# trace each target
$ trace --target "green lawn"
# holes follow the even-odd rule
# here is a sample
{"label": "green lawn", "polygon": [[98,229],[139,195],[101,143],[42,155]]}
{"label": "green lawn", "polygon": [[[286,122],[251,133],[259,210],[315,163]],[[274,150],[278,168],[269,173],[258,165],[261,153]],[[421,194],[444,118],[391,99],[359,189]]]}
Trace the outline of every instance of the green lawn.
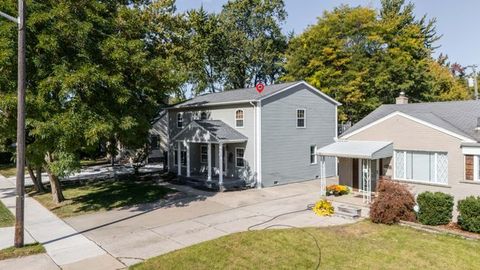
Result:
{"label": "green lawn", "polygon": [[[310,228],[306,230],[315,236],[321,248],[321,262],[320,269],[478,269],[480,262],[480,241],[467,240],[447,235],[432,234],[397,225],[391,226],[374,224],[368,221],[363,221],[352,225],[323,228]],[[147,260],[143,263],[132,266],[131,269],[273,269],[315,269],[318,258],[318,250],[313,239],[307,234],[298,229],[282,229],[245,232],[231,235],[196,245]]]}
{"label": "green lawn", "polygon": [[0,168],[0,174],[4,176],[5,177],[11,177],[16,175],[16,169],[15,165],[1,165]]}
{"label": "green lawn", "polygon": [[174,192],[174,190],[158,185],[155,181],[147,180],[138,181],[133,178],[115,181],[111,180],[98,182],[93,182],[85,184],[78,184],[65,186],[63,192],[66,200],[58,205],[52,203],[51,193],[40,194],[30,193],[34,198],[58,216],[62,218],[69,217],[99,211],[111,210],[115,208],[145,203],[154,202],[159,200],[169,193]]}
{"label": "green lawn", "polygon": [[41,244],[37,243],[33,243],[35,244],[28,244],[21,248],[18,248],[12,247],[0,250],[0,260],[3,260],[13,258],[21,257],[42,253],[46,252],[44,248]]}
{"label": "green lawn", "polygon": [[0,201],[0,227],[8,227],[13,226],[15,221],[14,217],[10,211],[6,208],[4,204]]}

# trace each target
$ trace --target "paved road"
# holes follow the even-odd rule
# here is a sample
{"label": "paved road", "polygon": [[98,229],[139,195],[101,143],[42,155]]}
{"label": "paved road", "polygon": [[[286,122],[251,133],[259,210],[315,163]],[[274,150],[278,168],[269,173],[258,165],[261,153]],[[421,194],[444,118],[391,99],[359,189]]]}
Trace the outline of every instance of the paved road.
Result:
{"label": "paved road", "polygon": [[[130,265],[151,257],[162,254],[194,244],[232,233],[246,230],[251,226],[268,220],[275,216],[286,212],[306,209],[307,205],[313,203],[319,199],[319,180],[269,188],[220,193],[214,193],[195,190],[184,186],[174,186],[185,194],[182,198],[160,205],[148,205],[80,216],[66,219],[65,221],[125,264]],[[314,226],[326,226],[350,223],[354,221],[337,217],[318,217],[311,211],[303,211],[298,213],[283,216],[255,229],[260,229],[268,225],[277,224],[284,224],[303,227]]]}

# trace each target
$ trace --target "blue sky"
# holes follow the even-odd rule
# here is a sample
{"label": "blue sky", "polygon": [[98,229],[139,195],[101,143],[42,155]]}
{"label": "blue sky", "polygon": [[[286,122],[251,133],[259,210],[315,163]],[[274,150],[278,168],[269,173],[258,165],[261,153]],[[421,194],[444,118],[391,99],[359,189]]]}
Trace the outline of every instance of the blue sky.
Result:
{"label": "blue sky", "polygon": [[[480,41],[479,25],[477,19],[480,13],[480,1],[476,0],[412,0],[416,7],[415,12],[419,18],[425,14],[430,18],[437,17],[437,33],[444,35],[436,44],[441,46],[435,53],[437,56],[439,52],[447,53],[451,62],[458,62],[463,65],[480,64],[480,44],[476,43]],[[283,29],[287,32],[293,31],[297,34],[301,33],[307,26],[316,23],[317,17],[321,15],[325,10],[331,10],[332,8],[341,4],[348,4],[352,6],[356,6],[360,5],[378,8],[380,4],[380,0],[288,0],[284,0],[288,14],[288,17]],[[181,11],[199,7],[203,4],[205,10],[219,12],[222,6],[228,0],[177,0],[177,9]]]}

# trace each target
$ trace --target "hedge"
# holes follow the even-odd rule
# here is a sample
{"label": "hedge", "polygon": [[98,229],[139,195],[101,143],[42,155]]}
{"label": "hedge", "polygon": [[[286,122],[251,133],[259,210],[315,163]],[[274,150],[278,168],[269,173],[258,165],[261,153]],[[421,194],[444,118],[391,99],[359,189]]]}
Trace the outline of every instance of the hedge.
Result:
{"label": "hedge", "polygon": [[480,197],[470,196],[463,200],[458,201],[457,209],[459,213],[458,220],[458,225],[464,230],[473,232],[480,233]]}
{"label": "hedge", "polygon": [[418,195],[417,199],[417,203],[419,207],[419,210],[417,214],[417,218],[420,223],[427,225],[442,225],[450,223],[452,219],[452,214],[454,203],[454,196],[440,192],[435,192],[435,193],[427,191],[422,193]]}

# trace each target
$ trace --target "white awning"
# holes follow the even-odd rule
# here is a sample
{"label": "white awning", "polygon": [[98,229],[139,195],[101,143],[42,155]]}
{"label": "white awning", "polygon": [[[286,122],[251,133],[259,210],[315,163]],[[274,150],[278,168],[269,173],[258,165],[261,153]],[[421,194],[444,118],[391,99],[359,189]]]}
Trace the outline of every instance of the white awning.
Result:
{"label": "white awning", "polygon": [[371,159],[377,159],[389,157],[393,155],[393,142],[375,141],[364,141],[342,140],[343,141],[338,141],[317,150],[317,155],[325,156],[340,157],[352,158]]}

